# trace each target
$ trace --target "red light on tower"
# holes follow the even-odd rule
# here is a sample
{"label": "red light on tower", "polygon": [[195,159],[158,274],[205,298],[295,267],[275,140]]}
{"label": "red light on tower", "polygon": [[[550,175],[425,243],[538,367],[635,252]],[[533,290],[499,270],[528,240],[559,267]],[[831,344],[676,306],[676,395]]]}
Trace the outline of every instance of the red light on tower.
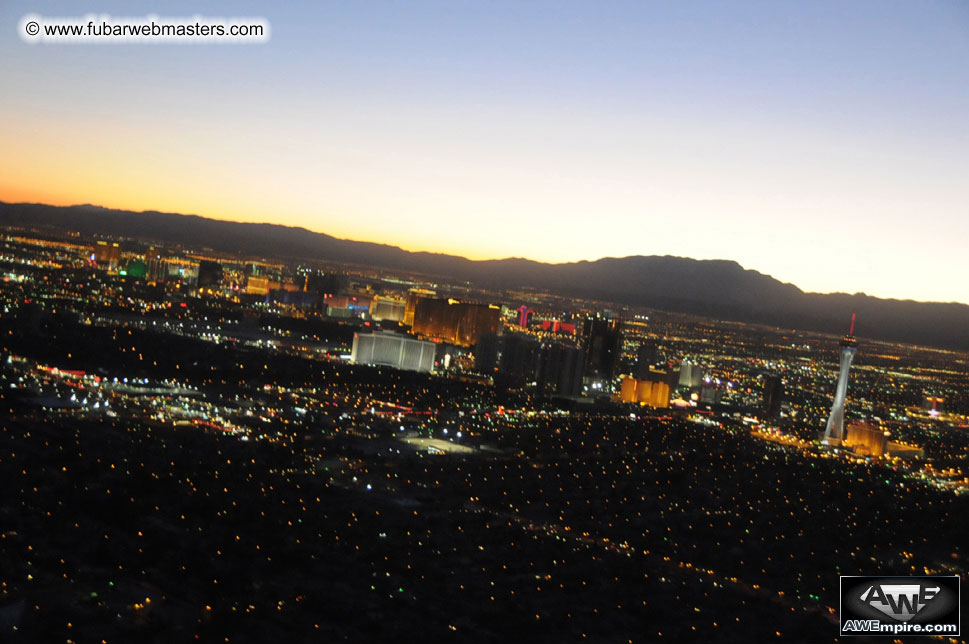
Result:
{"label": "red light on tower", "polygon": [[849,334],[847,335],[852,336],[853,336],[853,332],[855,324],[856,314],[852,312],[850,327]]}

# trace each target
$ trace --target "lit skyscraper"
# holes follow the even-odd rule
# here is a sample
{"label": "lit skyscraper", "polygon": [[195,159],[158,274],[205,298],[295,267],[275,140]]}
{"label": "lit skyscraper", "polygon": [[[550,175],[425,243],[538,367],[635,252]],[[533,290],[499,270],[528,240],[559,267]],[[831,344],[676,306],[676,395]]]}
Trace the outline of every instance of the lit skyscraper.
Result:
{"label": "lit skyscraper", "polygon": [[844,439],[844,408],[850,367],[857,349],[857,342],[853,335],[855,316],[853,313],[849,334],[843,337],[840,343],[840,371],[833,404],[827,423],[823,438],[824,442],[837,443]]}
{"label": "lit skyscraper", "polygon": [[647,340],[640,343],[637,352],[637,374],[636,376],[638,380],[644,380],[648,379],[649,370],[656,364],[658,357],[657,345],[655,341]]}
{"label": "lit skyscraper", "polygon": [[[500,307],[494,305],[463,302],[457,300],[416,296],[414,300],[414,308],[411,320],[413,332],[417,335],[461,346],[473,346],[483,333],[495,333],[498,329],[500,317]],[[407,306],[405,306],[404,322],[407,323]]]}
{"label": "lit skyscraper", "polygon": [[433,370],[436,347],[433,342],[423,341],[400,334],[388,333],[376,333],[366,334],[354,333],[350,360],[356,364],[387,366],[403,370],[427,372]]}
{"label": "lit skyscraper", "polygon": [[762,405],[766,418],[777,418],[780,414],[784,392],[784,386],[780,375],[773,374],[766,377],[763,392],[763,403]]}
{"label": "lit skyscraper", "polygon": [[591,389],[600,389],[607,392],[612,390],[612,380],[616,373],[622,352],[622,339],[620,323],[618,319],[597,313],[594,317],[588,317],[585,321],[583,332],[586,356],[585,365],[585,377]]}

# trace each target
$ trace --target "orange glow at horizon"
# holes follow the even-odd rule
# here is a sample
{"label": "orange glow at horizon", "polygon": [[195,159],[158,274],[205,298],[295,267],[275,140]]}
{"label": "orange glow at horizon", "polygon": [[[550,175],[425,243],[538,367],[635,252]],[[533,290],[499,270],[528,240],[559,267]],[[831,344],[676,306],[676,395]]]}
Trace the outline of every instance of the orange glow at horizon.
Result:
{"label": "orange glow at horizon", "polygon": [[[964,11],[944,4],[906,8],[873,22],[870,3],[800,3],[796,6],[701,12],[680,3],[620,3],[604,12],[596,3],[577,3],[554,13],[536,4],[472,3],[442,11],[432,3],[376,16],[365,3],[319,3],[311,9],[278,3],[265,10],[276,34],[265,45],[240,47],[29,43],[8,33],[0,42],[0,82],[0,200],[60,205],[89,204],[138,212],[145,210],[300,227],[339,238],[483,260],[519,257],[554,263],[648,255],[730,260],[810,292],[863,292],[885,298],[969,302],[964,245],[969,235],[968,126],[969,42],[955,25],[964,24]],[[42,7],[24,0],[0,3],[9,24]],[[110,0],[100,10],[128,5]]]}
{"label": "orange glow at horizon", "polygon": [[[508,257],[500,248],[485,245],[493,240],[472,239],[472,243],[454,244],[454,231],[434,222],[424,226],[412,224],[419,215],[411,205],[396,212],[388,206],[388,198],[372,198],[359,206],[355,204],[360,193],[359,176],[350,175],[344,188],[340,183],[346,170],[333,169],[334,178],[320,187],[311,183],[322,160],[307,158],[301,171],[279,172],[273,158],[254,158],[246,146],[220,132],[187,128],[181,141],[160,130],[139,131],[139,122],[94,120],[82,130],[38,115],[15,115],[21,127],[7,139],[6,154],[0,157],[0,201],[40,203],[57,206],[90,204],[111,209],[175,213],[243,223],[268,223],[297,227],[343,239],[393,245],[409,251],[454,254],[476,260]],[[532,257],[540,261],[561,261],[574,259],[567,256]]]}
{"label": "orange glow at horizon", "polygon": [[[328,229],[313,228],[313,222],[292,220],[286,221],[272,221],[261,212],[223,214],[218,211],[209,212],[184,206],[178,200],[171,200],[166,203],[146,205],[134,195],[128,194],[109,202],[93,198],[66,196],[65,191],[7,185],[7,181],[0,182],[0,201],[10,203],[34,203],[55,206],[73,206],[89,204],[110,209],[136,212],[151,211],[197,216],[223,221],[243,223],[267,223],[306,228],[311,231],[326,234],[337,238],[396,246],[407,251],[458,255],[474,261],[505,258],[505,255],[458,248],[446,243],[436,246],[419,237],[391,240],[376,238],[363,238],[350,227],[333,226]],[[529,257],[538,261],[547,261],[540,258]]]}
{"label": "orange glow at horizon", "polygon": [[[204,115],[163,128],[146,126],[146,116],[123,113],[94,115],[82,124],[47,113],[13,113],[0,108],[0,119],[13,123],[0,158],[0,201],[69,205],[88,204],[137,212],[151,210],[230,221],[294,226],[344,239],[392,245],[410,251],[450,254],[477,260],[523,257],[541,262],[562,263],[634,255],[671,255],[701,259],[729,259],[810,292],[863,291],[875,296],[945,301],[969,301],[964,285],[944,280],[925,281],[912,272],[871,271],[872,262],[913,249],[899,233],[918,228],[908,209],[933,186],[907,179],[905,196],[891,199],[884,189],[886,179],[906,169],[887,157],[880,175],[852,177],[852,159],[826,165],[788,156],[773,140],[804,145],[817,159],[825,158],[841,140],[804,140],[806,134],[759,122],[757,128],[723,131],[681,128],[677,136],[648,128],[638,134],[632,121],[584,119],[582,124],[601,124],[596,137],[579,127],[568,131],[583,155],[565,155],[549,124],[525,119],[501,125],[500,135],[484,135],[455,148],[452,140],[378,131],[351,135],[309,130],[294,122],[265,126],[252,116],[239,122]],[[942,247],[958,243],[955,235],[935,238],[936,250],[920,260],[938,276],[954,276],[961,259]],[[764,146],[772,165],[737,152],[737,141]],[[953,192],[934,195],[940,210],[959,204]],[[871,249],[859,254],[854,240],[864,240]],[[635,151],[649,147],[656,154],[642,157]],[[844,234],[832,238],[828,232],[836,225]],[[851,197],[866,182],[864,198]]]}

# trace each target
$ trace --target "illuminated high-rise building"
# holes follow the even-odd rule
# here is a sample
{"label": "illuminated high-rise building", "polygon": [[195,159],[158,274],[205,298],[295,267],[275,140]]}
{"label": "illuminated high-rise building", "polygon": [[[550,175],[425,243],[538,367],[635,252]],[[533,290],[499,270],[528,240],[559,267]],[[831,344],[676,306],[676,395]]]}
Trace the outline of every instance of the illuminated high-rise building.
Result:
{"label": "illuminated high-rise building", "polygon": [[876,425],[858,422],[852,422],[848,424],[843,444],[859,454],[879,457],[884,456],[888,451],[888,444],[889,432]]}
{"label": "illuminated high-rise building", "polygon": [[473,346],[482,334],[497,332],[500,320],[500,307],[484,304],[465,302],[449,299],[417,297],[414,306],[412,326],[413,332],[417,335],[461,346]]}
{"label": "illuminated high-rise building", "polygon": [[542,345],[539,363],[538,382],[539,387],[546,393],[558,396],[574,398],[581,394],[585,357],[585,353],[581,348],[570,343],[560,342],[550,342]]}
{"label": "illuminated high-rise building", "polygon": [[500,338],[494,333],[485,333],[480,335],[474,349],[475,365],[475,369],[480,373],[489,375],[493,375],[498,363],[500,348]]}
{"label": "illuminated high-rise building", "polygon": [[199,288],[212,287],[219,287],[223,278],[223,268],[220,263],[208,260],[201,260],[198,269],[197,285]]}
{"label": "illuminated high-rise building", "polygon": [[99,266],[103,266],[110,270],[117,270],[120,262],[120,247],[118,243],[111,243],[104,241],[98,241],[95,246],[93,255],[95,260]]}
{"label": "illuminated high-rise building", "polygon": [[147,263],[148,269],[147,277],[149,282],[163,282],[167,279],[168,273],[168,267],[161,251],[155,248],[150,248],[145,258]]}
{"label": "illuminated high-rise building", "polygon": [[540,345],[537,340],[527,335],[515,333],[507,333],[502,338],[500,354],[498,365],[499,372],[518,382],[530,382],[535,381],[539,363]]}
{"label": "illuminated high-rise building", "polygon": [[669,390],[673,390],[677,387],[679,375],[677,371],[660,369],[656,367],[650,367],[646,373],[641,375],[640,380],[646,380],[657,383],[665,383]]}
{"label": "illuminated high-rise building", "polygon": [[627,376],[622,376],[619,400],[624,403],[637,403],[643,405],[648,405],[655,408],[665,408],[669,407],[670,391],[669,386],[664,382],[649,380],[640,380]]}
{"label": "illuminated high-rise building", "polygon": [[252,275],[247,277],[246,288],[246,294],[266,296],[274,286],[278,285],[278,282],[274,283],[270,281],[270,278],[264,276]]}
{"label": "illuminated high-rise building", "polygon": [[640,343],[637,352],[637,379],[643,380],[648,379],[649,370],[656,364],[658,357],[657,345],[655,341],[649,340]]}
{"label": "illuminated high-rise building", "polygon": [[403,324],[407,326],[413,326],[417,303],[422,299],[435,296],[435,292],[430,290],[413,288],[409,292],[406,299],[403,320]]}
{"label": "illuminated high-rise building", "polygon": [[379,295],[373,297],[370,306],[370,314],[373,319],[377,321],[385,320],[392,321],[402,321],[404,317],[406,301]]}
{"label": "illuminated high-rise building", "polygon": [[714,380],[708,377],[701,383],[699,395],[699,402],[708,405],[716,405],[720,404],[722,398],[723,390],[719,379]]}
{"label": "illuminated high-rise building", "polygon": [[[295,283],[302,286],[302,290],[318,294],[322,296],[331,297],[345,290],[348,285],[348,279],[346,275],[335,273],[324,273],[317,271],[307,271],[301,275],[297,274]],[[274,281],[282,281],[281,276],[273,276]],[[268,273],[254,273],[254,275],[263,275]]]}
{"label": "illuminated high-rise building", "polygon": [[608,391],[612,389],[612,380],[616,375],[622,348],[621,330],[619,320],[611,317],[598,314],[586,319],[583,330],[583,342],[585,353],[585,379],[589,382],[590,388]]}
{"label": "illuminated high-rise building", "polygon": [[823,441],[832,444],[838,444],[845,439],[844,424],[844,409],[850,368],[857,349],[857,342],[853,335],[855,316],[853,313],[849,334],[843,337],[839,344],[841,348],[840,353],[840,371],[832,407],[823,437]]}
{"label": "illuminated high-rise building", "polygon": [[703,369],[698,365],[685,359],[681,364],[679,374],[678,385],[693,388],[700,387],[703,379]]}
{"label": "illuminated high-rise building", "polygon": [[356,364],[387,366],[403,370],[427,372],[433,370],[436,347],[434,343],[420,340],[399,334],[389,333],[376,333],[366,334],[354,333],[351,354],[351,361]]}
{"label": "illuminated high-rise building", "polygon": [[784,392],[784,387],[782,379],[778,374],[770,375],[765,378],[762,400],[762,407],[767,418],[777,418],[780,414]]}

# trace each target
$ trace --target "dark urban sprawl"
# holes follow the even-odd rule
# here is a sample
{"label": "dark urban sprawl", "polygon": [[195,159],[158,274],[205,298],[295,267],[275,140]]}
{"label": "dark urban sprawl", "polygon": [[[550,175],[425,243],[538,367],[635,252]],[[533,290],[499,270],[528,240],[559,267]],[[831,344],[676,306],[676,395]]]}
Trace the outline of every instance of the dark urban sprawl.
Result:
{"label": "dark urban sprawl", "polygon": [[[863,316],[845,337],[727,321],[603,301],[568,298],[534,288],[500,288],[430,275],[328,262],[231,255],[180,243],[25,229],[4,231],[0,252],[0,642],[153,642],[452,641],[456,642],[835,641],[838,633],[839,575],[966,575],[969,513],[969,354],[865,339]],[[842,420],[831,423],[840,374],[848,382]]]}

